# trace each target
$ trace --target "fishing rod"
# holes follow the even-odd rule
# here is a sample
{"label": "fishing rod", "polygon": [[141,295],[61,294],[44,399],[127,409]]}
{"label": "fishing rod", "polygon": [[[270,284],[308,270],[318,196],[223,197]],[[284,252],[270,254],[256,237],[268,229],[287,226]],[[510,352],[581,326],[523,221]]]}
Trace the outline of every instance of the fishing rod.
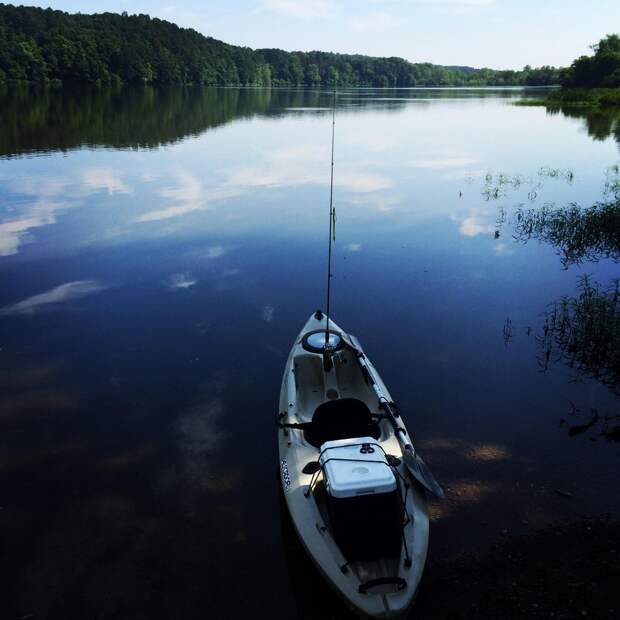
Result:
{"label": "fishing rod", "polygon": [[336,99],[337,91],[334,85],[332,112],[331,162],[330,183],[329,220],[328,260],[327,273],[327,290],[326,313],[326,326],[323,359],[324,357],[324,369],[327,373],[333,365],[330,354],[329,335],[330,307],[331,280],[332,276],[331,270],[332,248],[332,244],[335,239],[335,210],[333,204],[334,157],[335,129]]}

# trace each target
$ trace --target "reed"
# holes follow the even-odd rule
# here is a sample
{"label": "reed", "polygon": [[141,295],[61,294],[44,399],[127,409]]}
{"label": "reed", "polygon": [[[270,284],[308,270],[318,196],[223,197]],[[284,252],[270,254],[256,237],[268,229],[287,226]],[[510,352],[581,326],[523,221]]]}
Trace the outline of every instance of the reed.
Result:
{"label": "reed", "polygon": [[542,329],[537,338],[541,351],[538,360],[541,370],[545,373],[552,362],[563,362],[583,375],[599,380],[609,387],[615,394],[620,396],[620,279],[614,279],[606,289],[588,275],[583,275],[578,278],[578,294],[574,296],[565,296],[550,305],[545,313]]}
{"label": "reed", "polygon": [[[514,238],[525,243],[533,238],[550,244],[556,247],[565,268],[572,264],[579,264],[586,260],[596,262],[602,259],[609,258],[615,261],[620,261],[620,198],[607,202],[599,202],[590,207],[584,208],[574,203],[562,208],[555,207],[552,203],[548,203],[537,209],[525,209],[521,206],[516,209],[513,221]],[[611,191],[620,191],[620,187],[613,185]]]}

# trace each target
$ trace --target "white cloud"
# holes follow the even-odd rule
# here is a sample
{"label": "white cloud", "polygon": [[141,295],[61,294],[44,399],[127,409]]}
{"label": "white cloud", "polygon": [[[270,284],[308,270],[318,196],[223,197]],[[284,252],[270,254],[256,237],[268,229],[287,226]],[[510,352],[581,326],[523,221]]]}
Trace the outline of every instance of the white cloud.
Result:
{"label": "white cloud", "polygon": [[184,170],[180,170],[173,174],[177,184],[163,189],[158,193],[164,200],[173,203],[162,208],[147,212],[133,220],[134,223],[140,223],[164,220],[182,216],[200,210],[206,210],[209,206],[209,202],[239,196],[239,190],[231,187],[216,187],[208,190],[204,188],[200,180],[192,174]]}
{"label": "white cloud", "polygon": [[92,168],[85,170],[82,174],[82,181],[84,186],[92,191],[104,189],[111,195],[118,193],[129,193],[132,191],[126,184],[122,182],[118,175],[110,168]]}
{"label": "white cloud", "polygon": [[372,12],[362,16],[355,17],[350,21],[350,25],[353,30],[358,33],[373,33],[391,30],[402,24],[402,20],[399,20],[390,14],[383,12]]}
{"label": "white cloud", "polygon": [[335,186],[344,188],[352,192],[358,192],[362,193],[371,192],[392,188],[394,184],[392,180],[381,174],[347,171],[343,171],[334,182]]}
{"label": "white cloud", "polygon": [[465,7],[482,7],[491,5],[495,3],[495,0],[418,0],[424,4],[449,5]]}
{"label": "white cloud", "polygon": [[63,177],[42,177],[26,176],[11,180],[10,187],[11,191],[27,195],[35,196],[40,199],[54,197],[65,193],[68,188],[68,181]]}
{"label": "white cloud", "polygon": [[111,195],[119,193],[128,193],[132,191],[110,168],[90,168],[72,178],[48,177],[39,178],[27,176],[8,181],[11,192],[24,195],[32,199],[18,202],[14,211],[10,211],[11,218],[0,222],[0,257],[18,253],[20,246],[29,239],[29,233],[32,229],[55,224],[59,213],[83,205],[83,199],[94,191],[105,190]]}
{"label": "white cloud", "polygon": [[239,169],[228,176],[228,184],[232,186],[251,187],[280,187],[310,183],[329,183],[329,176],[327,176],[325,162],[326,153],[325,149],[315,145],[309,145],[289,146],[265,152],[261,157],[257,158],[258,164]]}
{"label": "white cloud", "polygon": [[459,224],[459,232],[463,235],[469,237],[474,237],[480,235],[493,233],[496,228],[494,224],[493,213],[483,209],[472,209],[467,217],[452,216],[451,219]]}
{"label": "white cloud", "polygon": [[335,4],[334,0],[262,0],[261,7],[266,10],[282,15],[291,17],[309,19],[326,17],[334,12]]}
{"label": "white cloud", "polygon": [[47,291],[27,298],[19,302],[12,305],[6,306],[0,310],[0,315],[9,315],[32,314],[42,306],[60,303],[85,296],[97,293],[107,288],[96,281],[90,280],[83,280],[65,283]]}
{"label": "white cloud", "polygon": [[207,249],[204,255],[208,258],[216,258],[220,257],[226,253],[226,251],[224,247],[220,246],[214,246],[207,248]]}
{"label": "white cloud", "polygon": [[178,273],[172,275],[169,279],[167,284],[169,288],[174,290],[181,289],[189,289],[197,283],[197,280],[193,278],[188,274],[184,273]]}
{"label": "white cloud", "polygon": [[184,489],[183,500],[187,509],[192,510],[195,501],[204,494],[228,491],[239,484],[239,477],[234,470],[229,471],[216,468],[213,458],[225,445],[227,434],[222,428],[221,420],[225,413],[225,406],[219,398],[211,398],[198,403],[180,415],[176,424],[176,437],[180,458],[174,473],[180,477],[173,486],[178,487],[181,483]]}
{"label": "white cloud", "polygon": [[387,195],[384,193],[379,193],[375,194],[369,193],[364,194],[359,193],[349,199],[350,203],[356,205],[364,209],[369,208],[383,214],[389,213],[402,204],[402,198],[389,192]]}
{"label": "white cloud", "polygon": [[0,256],[6,256],[15,254],[19,251],[19,247],[24,241],[28,231],[34,228],[44,226],[55,222],[55,211],[65,208],[65,205],[47,202],[43,203],[38,202],[31,206],[21,219],[10,220],[5,222],[0,223]]}
{"label": "white cloud", "polygon": [[187,204],[180,206],[166,208],[149,212],[134,219],[134,223],[141,223],[153,221],[159,221],[181,216],[201,208],[200,206]]}
{"label": "white cloud", "polygon": [[18,253],[20,247],[28,238],[29,230],[56,223],[57,213],[73,207],[80,206],[79,202],[67,198],[69,191],[68,182],[64,179],[53,177],[43,178],[23,177],[8,182],[11,192],[31,197],[33,199],[17,203],[15,211],[10,211],[12,218],[0,221],[0,256],[6,256]]}
{"label": "white cloud", "polygon": [[411,164],[413,167],[425,169],[445,169],[469,166],[477,163],[478,160],[464,157],[454,157],[442,158],[438,157],[436,158],[430,158],[413,160]]}
{"label": "white cloud", "polygon": [[267,322],[271,322],[273,319],[275,311],[275,308],[271,305],[267,305],[263,307],[261,315],[262,319]]}
{"label": "white cloud", "polygon": [[510,255],[514,253],[514,247],[504,242],[498,242],[494,247],[494,251],[495,255],[499,256],[503,256]]}
{"label": "white cloud", "polygon": [[175,173],[175,177],[177,182],[176,186],[163,189],[159,194],[163,197],[178,202],[191,202],[198,201],[202,198],[203,190],[201,182],[193,175],[186,171],[182,170]]}
{"label": "white cloud", "polygon": [[491,233],[494,229],[492,225],[486,223],[476,216],[472,216],[462,220],[459,227],[459,230],[462,235],[470,237]]}
{"label": "white cloud", "polygon": [[148,212],[134,219],[134,223],[139,223],[164,220],[184,215],[193,211],[206,208],[206,203],[202,183],[195,176],[188,172],[182,170],[175,173],[176,185],[162,189],[159,193],[162,198],[173,203],[172,205],[164,208]]}
{"label": "white cloud", "polygon": [[199,261],[205,259],[211,260],[220,258],[229,252],[231,249],[220,245],[209,246],[195,247],[188,250],[184,255],[193,261]]}
{"label": "white cloud", "polygon": [[350,252],[358,252],[362,249],[362,244],[358,243],[349,243],[347,246],[347,250]]}
{"label": "white cloud", "polygon": [[[245,187],[286,187],[306,184],[329,185],[329,170],[326,164],[326,153],[325,148],[314,145],[303,146],[287,147],[266,153],[257,159],[260,163],[256,165],[240,169],[229,176],[228,181],[229,186],[240,188]],[[347,168],[346,165],[339,167],[334,179],[334,185],[351,192],[364,193],[393,188],[394,182],[383,174],[364,171],[360,166]]]}
{"label": "white cloud", "polygon": [[386,132],[379,132],[381,131],[371,132],[368,127],[367,130],[362,132],[355,132],[346,136],[346,143],[373,152],[380,152],[392,149],[398,146],[398,139],[393,135]]}
{"label": "white cloud", "polygon": [[467,16],[473,13],[489,7],[495,4],[495,0],[419,0],[423,4],[430,5],[436,7],[437,11],[452,17]]}

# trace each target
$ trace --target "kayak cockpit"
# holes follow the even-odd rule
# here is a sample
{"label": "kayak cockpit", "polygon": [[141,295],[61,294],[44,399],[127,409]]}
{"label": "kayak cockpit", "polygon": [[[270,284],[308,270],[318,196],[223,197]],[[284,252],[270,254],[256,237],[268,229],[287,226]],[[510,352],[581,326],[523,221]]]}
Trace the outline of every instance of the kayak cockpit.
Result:
{"label": "kayak cockpit", "polygon": [[318,449],[328,441],[368,436],[376,439],[380,438],[381,432],[377,419],[371,413],[368,407],[363,401],[353,398],[345,398],[323,402],[317,407],[310,422],[304,430],[304,436],[307,442]]}

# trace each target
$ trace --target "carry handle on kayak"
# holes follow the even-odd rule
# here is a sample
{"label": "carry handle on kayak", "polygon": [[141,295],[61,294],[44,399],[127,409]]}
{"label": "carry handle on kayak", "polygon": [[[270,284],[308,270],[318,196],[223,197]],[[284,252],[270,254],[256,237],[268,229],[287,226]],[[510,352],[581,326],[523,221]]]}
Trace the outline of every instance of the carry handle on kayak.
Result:
{"label": "carry handle on kayak", "polygon": [[396,585],[399,592],[407,586],[406,580],[400,577],[384,577],[367,581],[367,582],[360,584],[358,591],[361,594],[367,594],[369,589],[382,585]]}

